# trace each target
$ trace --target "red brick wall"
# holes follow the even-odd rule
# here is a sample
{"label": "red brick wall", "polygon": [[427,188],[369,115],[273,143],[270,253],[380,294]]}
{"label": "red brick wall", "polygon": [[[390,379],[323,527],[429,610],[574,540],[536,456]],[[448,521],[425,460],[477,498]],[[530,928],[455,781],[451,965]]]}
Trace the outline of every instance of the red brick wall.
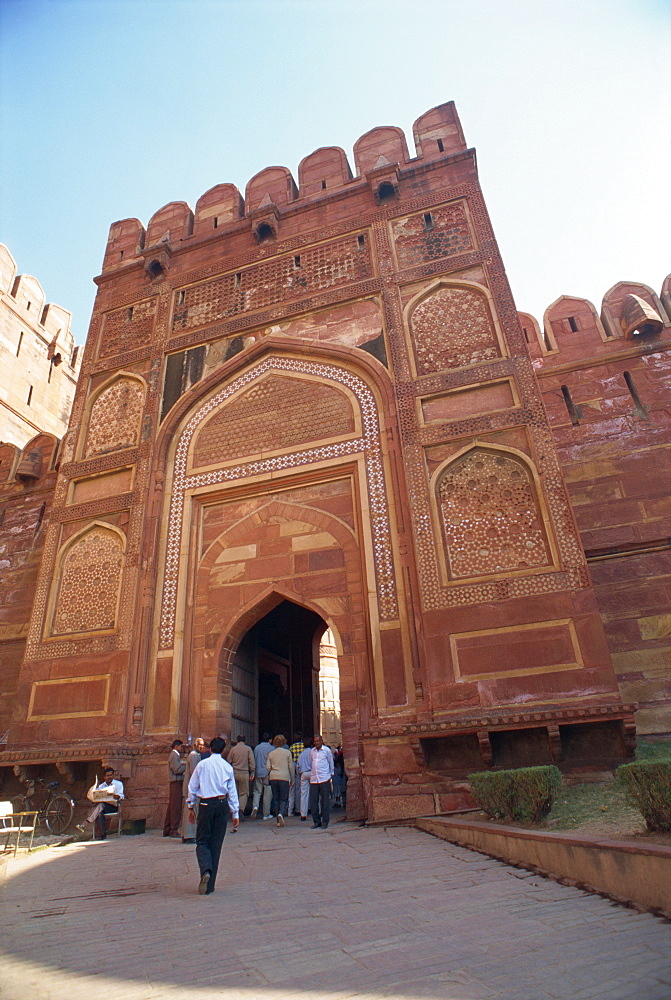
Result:
{"label": "red brick wall", "polygon": [[[656,303],[646,287],[624,282],[605,297],[610,325],[606,328],[588,301],[564,297],[545,313],[546,334],[552,332],[555,347],[549,354],[538,345],[533,346],[540,383],[590,567],[590,571],[623,699],[638,702],[637,722],[639,733],[671,732],[671,465],[671,325],[665,312],[660,310],[665,326],[656,336],[624,338],[618,316],[625,294],[630,291]],[[561,386],[565,386],[576,409],[570,415]]]}

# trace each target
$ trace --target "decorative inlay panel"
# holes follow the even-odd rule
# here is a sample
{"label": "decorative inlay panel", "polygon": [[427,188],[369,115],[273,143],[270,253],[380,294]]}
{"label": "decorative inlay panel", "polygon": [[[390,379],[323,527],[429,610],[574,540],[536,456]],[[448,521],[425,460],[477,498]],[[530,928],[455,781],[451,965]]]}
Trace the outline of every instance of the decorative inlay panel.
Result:
{"label": "decorative inlay panel", "polygon": [[302,249],[300,254],[273,258],[237,272],[179,290],[175,295],[175,309],[173,319],[173,333],[218,322],[224,319],[318,291],[343,285],[371,277],[373,272],[367,238],[355,233],[341,240],[317,244]]}
{"label": "decorative inlay panel", "polygon": [[[292,358],[268,357],[223,388],[203,404],[190,419],[181,434],[176,451],[168,527],[168,540],[160,622],[160,647],[166,649],[173,647],[185,492],[197,488],[308,465],[363,452],[365,462],[368,498],[368,515],[370,519],[379,608],[382,620],[394,620],[399,616],[393,565],[390,524],[376,400],[369,386],[354,373],[332,365]],[[280,370],[310,376],[339,383],[351,391],[360,405],[363,433],[361,437],[202,473],[187,474],[187,460],[191,443],[202,423],[230,397],[265,374]]]}
{"label": "decorative inlay panel", "polygon": [[57,635],[79,633],[86,631],[113,629],[116,625],[118,598],[123,562],[123,541],[118,532],[96,525],[71,545],[63,557],[58,590],[53,617],[52,634]]}
{"label": "decorative inlay panel", "polygon": [[135,350],[151,342],[156,312],[157,298],[153,297],[136,303],[129,307],[111,311],[104,314],[100,348],[98,356],[102,358],[113,357],[131,349]]}
{"label": "decorative inlay panel", "polygon": [[526,570],[551,564],[551,558],[535,496],[535,489],[530,471],[524,462],[513,455],[476,448],[447,467],[436,484],[450,578],[474,577],[504,571]]}
{"label": "decorative inlay panel", "polygon": [[411,327],[418,374],[423,375],[443,369],[458,368],[499,357],[500,351],[486,296],[472,289],[457,287],[441,287],[417,305],[411,315]]}
{"label": "decorative inlay panel", "polygon": [[145,394],[142,384],[136,379],[121,377],[103,390],[92,405],[89,417],[83,456],[85,458],[135,446],[138,442]]}
{"label": "decorative inlay panel", "polygon": [[421,213],[392,221],[392,229],[399,267],[406,268],[466,252],[473,249],[473,241],[463,203],[454,203],[440,208],[432,208],[430,213]]}
{"label": "decorative inlay panel", "polygon": [[331,386],[284,376],[271,375],[253,386],[209,420],[196,438],[193,466],[200,467],[257,453],[290,448],[311,441],[352,433],[355,428],[351,404],[345,394]]}

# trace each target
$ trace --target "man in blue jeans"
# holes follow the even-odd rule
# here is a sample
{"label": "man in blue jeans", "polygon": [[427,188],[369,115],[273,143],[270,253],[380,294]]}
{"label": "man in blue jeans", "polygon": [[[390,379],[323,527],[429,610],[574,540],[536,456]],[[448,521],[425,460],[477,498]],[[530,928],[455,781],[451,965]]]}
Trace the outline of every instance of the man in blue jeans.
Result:
{"label": "man in blue jeans", "polygon": [[327,829],[329,822],[330,810],[331,781],[334,774],[334,760],[330,748],[324,745],[321,735],[315,735],[312,748],[310,752],[311,761],[310,784],[310,809],[313,821],[313,829],[318,828]]}
{"label": "man in blue jeans", "polygon": [[[189,822],[196,823],[196,855],[200,870],[199,895],[205,895],[214,892],[220,856],[229,815],[231,816],[233,829],[237,829],[239,822],[239,805],[233,769],[221,756],[226,740],[216,736],[210,743],[211,756],[198,763],[189,782],[187,801]],[[193,807],[196,796],[200,800],[197,821]]]}

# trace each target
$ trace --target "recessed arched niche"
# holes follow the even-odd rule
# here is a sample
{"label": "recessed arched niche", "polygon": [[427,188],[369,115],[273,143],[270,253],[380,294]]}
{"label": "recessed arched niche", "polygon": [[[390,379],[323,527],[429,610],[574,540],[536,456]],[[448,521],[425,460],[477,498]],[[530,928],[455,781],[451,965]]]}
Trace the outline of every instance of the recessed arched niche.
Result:
{"label": "recessed arched niche", "polygon": [[552,564],[552,557],[534,475],[529,462],[521,454],[498,448],[476,446],[449,461],[439,472],[434,481],[435,497],[438,509],[449,581],[500,573],[527,572]]}
{"label": "recessed arched niche", "polygon": [[474,285],[440,283],[431,290],[422,294],[409,307],[409,322],[417,372],[422,375],[442,370],[465,367],[501,357],[501,349],[489,299],[485,289]]}

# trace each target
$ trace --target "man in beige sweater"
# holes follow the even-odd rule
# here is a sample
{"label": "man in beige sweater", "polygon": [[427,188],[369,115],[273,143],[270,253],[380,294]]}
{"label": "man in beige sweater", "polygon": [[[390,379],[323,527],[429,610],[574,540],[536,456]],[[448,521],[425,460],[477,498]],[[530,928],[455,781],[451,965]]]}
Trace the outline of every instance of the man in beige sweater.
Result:
{"label": "man in beige sweater", "polygon": [[255,771],[254,755],[250,747],[245,744],[245,735],[238,735],[236,743],[225,755],[234,772],[234,777],[239,800],[240,813],[244,814],[249,795],[250,781],[254,781]]}

